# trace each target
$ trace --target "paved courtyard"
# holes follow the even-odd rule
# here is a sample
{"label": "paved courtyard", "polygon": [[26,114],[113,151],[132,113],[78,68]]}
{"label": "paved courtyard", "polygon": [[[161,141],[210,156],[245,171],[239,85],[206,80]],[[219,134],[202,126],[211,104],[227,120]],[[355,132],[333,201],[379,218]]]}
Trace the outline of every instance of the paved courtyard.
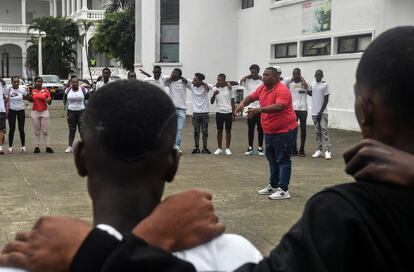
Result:
{"label": "paved courtyard", "polygon": [[[191,118],[187,118],[184,134],[183,145],[184,152],[176,179],[166,187],[166,195],[190,188],[203,188],[213,193],[216,210],[220,218],[226,225],[227,232],[241,234],[250,240],[265,255],[276,245],[283,235],[297,220],[302,213],[305,204],[309,197],[325,187],[353,180],[344,173],[342,153],[361,138],[359,133],[337,130],[330,130],[333,159],[329,161],[322,159],[312,159],[311,155],[314,150],[314,132],[312,127],[308,127],[308,137],[306,147],[307,156],[303,158],[294,157],[291,184],[289,190],[292,198],[288,200],[270,201],[264,196],[258,196],[255,192],[268,184],[268,165],[265,157],[254,156],[250,157],[243,156],[247,140],[247,127],[245,119],[239,119],[234,123],[232,143],[233,156],[195,155],[190,154],[193,144]],[[0,245],[11,239],[17,231],[30,229],[36,218],[42,215],[70,215],[91,221],[91,203],[87,194],[85,180],[77,175],[74,167],[72,155],[64,153],[67,143],[68,130],[65,115],[60,101],[55,101],[51,108],[50,139],[56,154],[46,154],[43,147],[41,154],[33,154],[33,136],[30,119],[26,117],[26,132],[28,152],[24,154],[17,151],[13,154],[0,156]],[[209,147],[212,152],[216,149],[216,136],[215,121],[212,117],[210,121]],[[16,131],[15,150],[19,150],[21,144]],[[7,147],[7,143],[2,147]]]}

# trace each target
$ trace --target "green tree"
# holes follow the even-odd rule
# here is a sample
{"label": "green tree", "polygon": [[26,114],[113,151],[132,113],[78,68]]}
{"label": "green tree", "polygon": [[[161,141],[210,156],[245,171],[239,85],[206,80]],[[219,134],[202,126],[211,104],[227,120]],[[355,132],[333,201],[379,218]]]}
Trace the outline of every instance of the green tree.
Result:
{"label": "green tree", "polygon": [[106,14],[104,19],[98,24],[93,40],[93,46],[95,50],[119,61],[124,68],[130,70],[134,68],[135,29],[135,15],[134,0],[113,0],[106,8]]}
{"label": "green tree", "polygon": [[[76,57],[77,53],[75,47],[79,39],[79,32],[78,27],[71,18],[53,17],[42,17],[38,18],[35,18],[29,27],[29,31],[33,30],[44,31],[48,34],[46,37],[42,39],[42,52],[43,74],[56,74],[63,78],[67,78],[69,74],[74,72],[72,68],[76,66]],[[32,36],[28,43],[31,43],[27,52],[27,67],[37,72],[38,67],[38,37]]]}

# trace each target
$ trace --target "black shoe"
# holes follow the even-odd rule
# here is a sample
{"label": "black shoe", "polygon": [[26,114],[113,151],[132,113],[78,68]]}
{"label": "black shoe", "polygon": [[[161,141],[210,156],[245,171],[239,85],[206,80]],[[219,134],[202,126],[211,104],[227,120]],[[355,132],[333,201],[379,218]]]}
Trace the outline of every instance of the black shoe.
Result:
{"label": "black shoe", "polygon": [[207,148],[203,148],[202,152],[200,153],[207,154],[211,154],[211,151]]}
{"label": "black shoe", "polygon": [[49,153],[54,153],[53,149],[49,147],[46,147],[46,152]]}
{"label": "black shoe", "polygon": [[299,150],[299,157],[305,157],[305,153],[304,150]]}
{"label": "black shoe", "polygon": [[197,146],[196,149],[195,147],[191,153],[194,154],[199,154],[200,152],[200,150]]}
{"label": "black shoe", "polygon": [[297,156],[299,154],[298,151],[299,150],[294,150],[296,151],[293,151],[292,155],[295,156]]}
{"label": "black shoe", "polygon": [[39,147],[35,147],[34,152],[35,153],[40,153],[40,148]]}

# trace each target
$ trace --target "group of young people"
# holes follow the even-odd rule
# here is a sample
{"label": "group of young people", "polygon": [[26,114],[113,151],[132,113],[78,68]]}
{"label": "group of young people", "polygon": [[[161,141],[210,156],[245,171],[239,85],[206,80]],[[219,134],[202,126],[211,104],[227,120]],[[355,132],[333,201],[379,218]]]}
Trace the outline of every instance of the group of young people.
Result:
{"label": "group of young people", "polygon": [[11,78],[12,86],[8,88],[3,81],[0,87],[0,154],[5,154],[2,145],[5,139],[4,132],[6,128],[6,119],[8,119],[9,126],[8,141],[9,146],[7,150],[8,153],[14,153],[14,136],[17,122],[21,143],[20,152],[26,152],[25,129],[24,130],[25,120],[25,100],[26,100],[32,103],[32,109],[30,115],[33,127],[35,139],[35,143],[34,153],[40,153],[40,139],[42,134],[46,149],[44,150],[48,153],[54,153],[53,149],[50,146],[48,131],[49,123],[49,114],[48,107],[51,103],[52,99],[50,92],[45,88],[42,87],[43,81],[42,77],[36,77],[34,80],[35,84],[34,88],[30,91],[23,87],[20,87],[19,77],[16,76]]}
{"label": "group of young people", "polygon": [[[335,185],[316,194],[309,200],[300,219],[282,238],[268,256],[262,258],[245,240],[234,237],[223,237],[224,226],[215,215],[210,194],[194,190],[173,195],[160,202],[165,182],[171,182],[177,170],[180,155],[174,145],[176,133],[176,107],[161,90],[148,83],[125,81],[106,86],[92,98],[85,116],[86,128],[84,141],[78,142],[74,158],[80,176],[86,176],[94,212],[93,225],[78,219],[65,217],[49,217],[40,219],[30,231],[17,233],[16,238],[5,246],[0,257],[0,265],[18,267],[31,271],[160,271],[235,271],[239,272],[306,271],[413,271],[414,229],[414,145],[412,140],[414,135],[413,109],[411,103],[414,97],[409,81],[396,81],[389,78],[390,73],[397,72],[407,78],[414,78],[414,26],[389,29],[373,41],[363,54],[356,73],[355,96],[355,114],[365,139],[354,146],[344,154],[346,169],[358,182]],[[288,88],[280,83],[277,69],[268,66],[263,73],[263,86],[247,97],[235,111],[240,111],[256,100],[260,101],[260,108],[248,110],[249,117],[261,112],[266,142],[272,142],[266,148],[280,149],[283,144],[287,151],[291,151],[292,133],[296,119],[291,98]],[[118,112],[109,112],[105,109],[119,103],[129,104]],[[276,120],[280,121],[278,127],[269,126]],[[123,120],[122,115],[129,115],[131,120]],[[135,146],[137,139],[144,144]],[[117,135],[117,140],[113,141],[112,135]]]}

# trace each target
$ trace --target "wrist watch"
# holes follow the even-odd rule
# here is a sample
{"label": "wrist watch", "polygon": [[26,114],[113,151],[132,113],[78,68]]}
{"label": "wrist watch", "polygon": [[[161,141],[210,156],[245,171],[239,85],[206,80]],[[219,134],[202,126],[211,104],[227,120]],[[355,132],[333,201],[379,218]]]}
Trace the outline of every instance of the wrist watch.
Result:
{"label": "wrist watch", "polygon": [[262,112],[262,108],[260,106],[257,111],[258,114],[261,114]]}

